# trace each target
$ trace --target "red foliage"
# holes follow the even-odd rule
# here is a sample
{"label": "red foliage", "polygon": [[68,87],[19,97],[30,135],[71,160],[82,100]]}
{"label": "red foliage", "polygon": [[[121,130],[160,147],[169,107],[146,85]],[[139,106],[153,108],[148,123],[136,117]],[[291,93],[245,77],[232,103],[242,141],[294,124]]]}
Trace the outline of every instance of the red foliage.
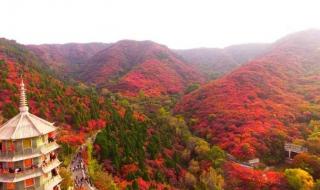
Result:
{"label": "red foliage", "polygon": [[[133,41],[121,41],[112,45],[89,59],[87,64],[82,68],[83,72],[81,79],[100,85],[107,85],[112,90],[121,92],[126,95],[137,95],[141,89],[143,90],[147,96],[158,96],[162,94],[167,94],[178,93],[185,89],[188,84],[199,82],[203,82],[203,77],[191,66],[183,62],[172,52],[167,47],[148,41],[141,42]],[[115,78],[121,79],[115,85],[107,81]]]}
{"label": "red foliage", "polygon": [[85,140],[85,133],[81,131],[79,132],[71,130],[71,127],[67,125],[64,125],[64,129],[59,131],[59,136],[57,138],[58,141],[62,143],[68,144],[74,146],[78,146],[84,144]]}
{"label": "red foliage", "polygon": [[123,176],[127,176],[128,174],[136,172],[139,168],[138,167],[136,164],[129,164],[122,166],[121,171],[121,172]]}
{"label": "red foliage", "polygon": [[238,164],[232,163],[227,163],[225,164],[226,178],[228,180],[226,184],[227,185],[227,189],[242,190],[257,190],[264,189],[279,190],[283,190],[288,189],[287,184],[287,183],[283,174],[283,173],[271,171],[264,171],[256,170],[242,166]]}
{"label": "red foliage", "polygon": [[101,129],[105,127],[106,125],[106,121],[105,121],[101,119],[96,119],[98,120],[89,120],[87,123],[87,127],[84,129],[88,131],[93,131]]}
{"label": "red foliage", "polygon": [[[275,130],[286,135],[287,140],[302,137],[301,130],[297,130],[296,125],[302,122],[308,122],[310,115],[309,110],[313,111],[311,107],[314,101],[320,101],[316,99],[310,97],[319,97],[320,93],[317,83],[319,77],[316,72],[308,72],[312,69],[318,68],[317,64],[319,60],[317,54],[320,43],[320,32],[305,32],[307,33],[296,34],[277,42],[269,53],[248,63],[231,73],[202,87],[198,90],[185,96],[175,109],[176,112],[186,114],[188,118],[194,118],[198,121],[192,128],[204,137],[210,135],[212,143],[217,143],[223,148],[239,158],[252,158],[256,156],[263,155],[268,149],[265,142],[268,141],[268,137],[273,136]],[[306,131],[306,123],[304,127]],[[307,97],[306,94],[311,95]]]}
{"label": "red foliage", "polygon": [[89,58],[98,52],[109,46],[108,44],[98,43],[91,43],[83,44],[72,43],[68,44],[56,44],[34,45],[28,45],[27,47],[38,56],[42,59],[41,60],[51,68],[60,71],[60,73],[67,73],[73,71],[75,64],[83,63]]}

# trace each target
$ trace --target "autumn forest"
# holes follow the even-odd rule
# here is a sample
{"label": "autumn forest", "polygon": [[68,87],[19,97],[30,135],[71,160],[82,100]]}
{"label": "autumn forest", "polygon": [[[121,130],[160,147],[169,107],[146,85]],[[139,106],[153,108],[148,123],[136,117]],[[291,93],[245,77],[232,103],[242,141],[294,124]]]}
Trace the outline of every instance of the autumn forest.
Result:
{"label": "autumn forest", "polygon": [[[61,189],[66,190],[70,187],[76,187],[71,166],[75,155],[79,154],[84,160],[87,172],[95,188],[101,190],[174,190],[179,189],[202,190],[320,190],[320,30],[308,30],[287,35],[273,43],[242,44],[223,48],[171,49],[164,45],[151,41],[122,40],[114,43],[82,43],[26,45],[4,38],[0,38],[0,125],[19,113],[19,85],[22,77],[25,82],[30,112],[55,123],[58,128],[57,141],[61,145],[58,156],[62,163],[59,170],[62,178]],[[303,149],[289,153],[288,145]]]}

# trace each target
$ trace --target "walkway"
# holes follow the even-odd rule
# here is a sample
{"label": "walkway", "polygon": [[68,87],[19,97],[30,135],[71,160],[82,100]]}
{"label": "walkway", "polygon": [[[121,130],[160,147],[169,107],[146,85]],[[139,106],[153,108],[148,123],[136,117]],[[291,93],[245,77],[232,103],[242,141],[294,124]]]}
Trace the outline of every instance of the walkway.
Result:
{"label": "walkway", "polygon": [[101,131],[99,130],[89,138],[87,139],[85,144],[84,144],[79,148],[72,161],[71,166],[71,171],[73,175],[74,183],[74,189],[96,190],[97,190],[93,185],[91,180],[87,173],[86,166],[81,156],[81,151],[85,148],[88,143],[92,143],[95,141],[96,135]]}
{"label": "walkway", "polygon": [[74,183],[74,189],[81,189],[90,190],[94,190],[97,188],[93,187],[93,186],[92,182],[88,175],[87,176],[86,168],[85,164],[81,156],[81,152],[82,148],[81,146],[79,150],[76,154],[72,162],[71,166],[71,170],[73,175]]}

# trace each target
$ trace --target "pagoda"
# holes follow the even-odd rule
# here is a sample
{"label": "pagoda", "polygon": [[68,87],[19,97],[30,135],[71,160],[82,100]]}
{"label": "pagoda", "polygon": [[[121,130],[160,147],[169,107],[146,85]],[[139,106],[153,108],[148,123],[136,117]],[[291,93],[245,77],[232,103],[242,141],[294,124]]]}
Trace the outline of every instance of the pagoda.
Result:
{"label": "pagoda", "polygon": [[58,172],[58,168],[61,163],[58,159],[56,151],[59,147],[55,140],[55,132],[57,128],[53,124],[30,113],[29,112],[25,91],[25,86],[22,79],[20,86],[21,88],[19,114],[9,120],[0,127],[0,190],[59,190],[62,179]]}

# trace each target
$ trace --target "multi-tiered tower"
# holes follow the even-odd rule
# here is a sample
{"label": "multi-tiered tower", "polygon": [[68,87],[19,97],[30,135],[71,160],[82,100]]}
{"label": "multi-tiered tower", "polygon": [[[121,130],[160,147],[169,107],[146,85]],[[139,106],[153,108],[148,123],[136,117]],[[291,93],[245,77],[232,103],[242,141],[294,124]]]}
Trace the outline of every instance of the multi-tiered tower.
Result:
{"label": "multi-tiered tower", "polygon": [[24,85],[23,80],[21,83],[20,108],[19,106],[20,113],[8,121],[0,127],[0,190],[58,190],[60,189],[59,185],[62,180],[57,169],[60,164],[55,151],[60,146],[55,142],[54,135],[56,128],[53,124],[30,113],[29,114]]}

